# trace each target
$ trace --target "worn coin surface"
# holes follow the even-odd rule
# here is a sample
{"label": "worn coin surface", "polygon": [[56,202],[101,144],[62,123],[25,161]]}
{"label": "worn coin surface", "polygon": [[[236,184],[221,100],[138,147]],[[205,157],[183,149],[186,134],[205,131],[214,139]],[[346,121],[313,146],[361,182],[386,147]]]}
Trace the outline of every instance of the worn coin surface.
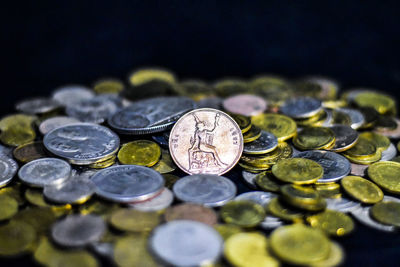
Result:
{"label": "worn coin surface", "polygon": [[308,216],[306,220],[312,227],[317,228],[322,230],[328,234],[334,236],[342,236],[348,234],[353,231],[355,226],[353,221],[350,216],[349,216],[344,213],[337,211],[329,210],[325,210],[325,211],[314,215]]}
{"label": "worn coin surface", "polygon": [[371,218],[370,214],[371,206],[360,206],[359,208],[351,211],[351,213],[358,221],[367,226],[376,229],[380,231],[389,232],[395,232],[397,229],[397,227],[390,225],[383,224]]}
{"label": "worn coin surface", "polygon": [[95,191],[95,187],[93,182],[87,178],[82,178],[78,177],[72,177],[68,179],[64,182],[60,184],[54,185],[49,185],[44,187],[43,193],[46,198],[52,201],[57,203],[70,204],[80,204],[84,202],[90,198]]}
{"label": "worn coin surface", "polygon": [[169,207],[172,203],[174,199],[174,195],[173,195],[172,191],[167,188],[164,188],[160,194],[148,200],[139,202],[130,203],[129,206],[130,207],[137,210],[142,211],[158,211],[163,210]]}
{"label": "worn coin surface", "polygon": [[187,176],[180,179],[175,183],[173,187],[173,191],[176,197],[182,201],[202,204],[206,206],[213,207],[221,206],[230,200],[233,199],[236,194],[236,185],[232,181],[227,178],[221,176],[206,174],[194,174],[196,175]]}
{"label": "worn coin surface", "polygon": [[136,165],[140,165],[150,167],[154,165],[159,161],[161,154],[161,150],[159,146],[154,142],[147,140],[137,140],[130,142],[123,145],[122,146],[118,153],[118,159],[121,164]]}
{"label": "worn coin surface", "polygon": [[369,204],[373,204],[381,201],[384,195],[381,189],[376,185],[370,181],[364,178],[356,176],[347,176],[341,180],[342,187],[348,195],[357,200],[363,203]]}
{"label": "worn coin surface", "polygon": [[379,203],[378,203],[373,206],[372,207],[370,211],[372,217],[379,222],[388,225],[392,225],[398,227],[400,227],[400,204],[399,202],[389,201],[383,201]]}
{"label": "worn coin surface", "polygon": [[65,106],[74,105],[76,104],[80,101],[85,99],[89,99],[95,96],[95,94],[93,91],[86,87],[81,85],[66,85],[55,90],[52,96],[53,99],[57,101],[60,105]]}
{"label": "worn coin surface", "polygon": [[296,135],[297,131],[296,121],[285,115],[268,113],[269,114],[261,114],[257,116],[252,117],[252,124],[267,132],[269,132],[276,136],[279,142],[281,142],[291,138]]}
{"label": "worn coin surface", "polygon": [[243,151],[243,137],[240,129],[236,122],[227,114],[218,110],[205,108],[191,111],[180,118],[171,131],[169,142],[169,147],[171,155],[177,166],[187,173],[192,174],[204,173],[221,175],[233,168],[238,161]]}
{"label": "worn coin surface", "polygon": [[323,177],[324,170],[322,166],[314,161],[304,158],[291,158],[289,159],[283,159],[276,163],[272,168],[272,172],[275,177],[283,182],[287,182],[297,184],[309,184],[314,183],[318,180]]}
{"label": "worn coin surface", "polygon": [[373,181],[382,188],[387,191],[396,194],[400,194],[400,163],[389,161],[384,162],[378,162],[371,165],[367,168],[368,175],[372,181]]}
{"label": "worn coin surface", "polygon": [[254,116],[262,113],[266,110],[267,106],[266,101],[262,98],[258,96],[249,94],[240,94],[229,97],[224,100],[223,105],[224,109],[229,112],[246,116]]}
{"label": "worn coin surface", "polygon": [[138,210],[121,208],[114,211],[110,216],[109,220],[112,226],[117,229],[123,231],[135,232],[138,233],[143,232],[143,233],[151,231],[154,228],[160,223],[161,218],[159,213],[155,212],[143,212]]}
{"label": "worn coin surface", "polygon": [[321,149],[325,149],[329,148],[333,146],[335,141],[335,135],[333,131],[329,128],[325,127],[306,127],[299,132],[293,139],[293,143],[298,149],[302,150]]}
{"label": "worn coin surface", "polygon": [[288,100],[280,107],[280,111],[284,114],[293,118],[307,118],[312,116],[318,113],[322,108],[322,104],[320,100],[314,98],[308,97],[300,97],[298,98],[292,98]]}
{"label": "worn coin surface", "polygon": [[358,132],[349,126],[345,125],[334,125],[330,127],[329,128],[334,132],[335,136],[335,143],[333,147],[329,149],[334,152],[341,152],[346,150],[349,149],[355,145],[358,139]]}
{"label": "worn coin surface", "polygon": [[257,174],[255,178],[255,182],[257,186],[261,189],[265,191],[274,192],[279,192],[281,184],[279,182],[273,175],[271,172],[262,172],[258,174]]}
{"label": "worn coin surface", "polygon": [[160,259],[169,264],[175,266],[199,266],[204,263],[213,263],[220,257],[223,247],[223,240],[216,230],[209,226],[198,222],[183,220],[178,221],[172,221],[157,227],[150,238],[149,243],[151,249]]}
{"label": "worn coin surface", "polygon": [[67,125],[69,124],[78,123],[80,122],[78,119],[70,117],[64,116],[55,116],[57,117],[52,117],[43,121],[39,126],[39,131],[44,135],[46,134],[52,130],[61,126]]}
{"label": "worn coin surface", "polygon": [[34,142],[32,142],[22,145],[21,145],[14,149],[13,154],[14,158],[18,160],[19,162],[26,163],[36,159],[47,157],[48,157],[47,152],[42,142],[38,141]]}
{"label": "worn coin surface", "polygon": [[14,160],[7,156],[3,155],[1,155],[0,158],[0,187],[2,187],[8,184],[12,179],[16,173],[18,169],[18,165]]}
{"label": "worn coin surface", "polygon": [[243,153],[250,154],[264,154],[273,151],[278,145],[278,141],[276,137],[272,134],[268,132],[262,131],[261,132],[261,136],[257,139],[251,142],[247,143],[244,144],[244,146]]}
{"label": "worn coin surface", "polygon": [[96,124],[86,123],[77,123],[63,126],[55,129],[46,134],[43,140],[46,149],[58,156],[69,160],[71,163],[79,165],[85,165],[100,161],[105,158],[114,155],[117,151],[119,147],[120,141],[118,136],[108,128]]}
{"label": "worn coin surface", "polygon": [[210,225],[214,225],[218,222],[218,217],[215,211],[212,209],[199,204],[189,203],[185,203],[176,205],[170,207],[166,210],[164,215],[165,221],[186,220],[197,221],[206,224]]}
{"label": "worn coin surface", "polygon": [[53,99],[47,98],[35,98],[33,99],[25,100],[16,104],[16,109],[21,112],[29,114],[39,114],[49,112],[54,110],[60,107],[62,105]]}

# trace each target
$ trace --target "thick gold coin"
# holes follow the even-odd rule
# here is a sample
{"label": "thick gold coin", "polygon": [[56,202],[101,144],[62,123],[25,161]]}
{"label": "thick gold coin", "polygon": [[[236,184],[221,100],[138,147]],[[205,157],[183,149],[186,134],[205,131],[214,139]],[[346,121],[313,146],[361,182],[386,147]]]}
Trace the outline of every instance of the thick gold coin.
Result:
{"label": "thick gold coin", "polygon": [[261,133],[262,133],[260,128],[253,126],[247,131],[247,132],[243,134],[243,142],[245,143],[249,143],[258,139],[261,135]]}
{"label": "thick gold coin", "polygon": [[373,181],[386,191],[397,194],[400,194],[400,163],[396,162],[386,161],[387,162],[378,162],[371,165],[367,168],[368,175],[372,181]]}
{"label": "thick gold coin", "polygon": [[273,176],[271,172],[262,172],[255,177],[255,182],[259,188],[265,191],[274,192],[279,192],[280,190],[280,184],[278,180]]}
{"label": "thick gold coin", "polygon": [[398,227],[400,227],[400,203],[391,201],[383,201],[381,202],[376,204],[371,208],[370,213],[373,218],[377,221],[384,224],[391,225]]}
{"label": "thick gold coin", "polygon": [[275,177],[280,180],[284,182],[292,183],[297,184],[310,184],[314,183],[323,176],[323,170],[322,166],[314,161],[308,159],[302,158],[291,158],[287,159],[283,159],[276,163],[272,168],[272,172]]}
{"label": "thick gold coin", "polygon": [[25,163],[41,158],[48,157],[48,155],[42,142],[32,142],[16,147],[13,152],[13,156],[19,161],[23,163]]}
{"label": "thick gold coin", "polygon": [[345,192],[353,198],[363,203],[369,204],[373,204],[381,201],[384,195],[381,189],[376,185],[370,181],[364,178],[357,176],[345,176],[341,181],[342,188],[346,191]]}
{"label": "thick gold coin", "polygon": [[381,151],[380,150],[376,150],[375,154],[371,155],[373,156],[363,157],[354,157],[349,155],[345,153],[343,155],[353,163],[361,165],[369,165],[380,160],[382,155]]}
{"label": "thick gold coin", "polygon": [[283,261],[291,264],[302,265],[308,265],[322,260],[328,257],[330,250],[330,242],[323,232],[317,229],[314,229],[301,224],[293,224],[295,225],[283,226],[273,231],[270,237],[270,246],[275,255],[276,255]]}
{"label": "thick gold coin", "polygon": [[284,203],[278,198],[273,198],[268,204],[266,208],[268,212],[274,216],[286,221],[293,222],[302,222],[303,220],[304,214],[300,211]]}
{"label": "thick gold coin", "polygon": [[125,87],[122,81],[112,78],[106,78],[108,79],[103,79],[96,82],[93,86],[93,90],[98,94],[117,94],[123,91]]}
{"label": "thick gold coin", "polygon": [[115,164],[116,160],[116,156],[114,155],[105,160],[93,163],[87,166],[90,168],[97,169],[103,169],[111,166]]}
{"label": "thick gold coin", "polygon": [[230,236],[243,232],[243,231],[239,226],[232,224],[217,224],[213,226],[215,230],[219,233],[224,240],[227,240]]}
{"label": "thick gold coin", "polygon": [[266,215],[264,208],[260,205],[250,201],[241,200],[239,201],[231,201],[224,205],[220,210],[220,215],[223,220],[227,223],[233,224],[242,227],[254,227],[263,221]]}
{"label": "thick gold coin", "polygon": [[291,138],[295,136],[297,132],[297,127],[295,121],[289,117],[284,115],[268,113],[269,114],[262,114],[252,117],[252,123],[263,130],[271,133],[275,135],[280,142],[284,141]]}
{"label": "thick gold coin", "polygon": [[376,148],[382,152],[383,151],[387,149],[391,143],[388,137],[382,135],[374,132],[362,132],[364,133],[360,133],[359,138],[365,139],[366,140],[374,144]]}
{"label": "thick gold coin", "polygon": [[354,158],[359,158],[372,157],[376,154],[377,150],[375,144],[363,138],[359,137],[358,141],[356,143],[353,147],[348,150],[344,151],[344,155],[347,156]]}
{"label": "thick gold coin", "polygon": [[119,162],[123,164],[136,165],[140,165],[150,167],[154,165],[159,161],[161,154],[161,150],[159,146],[154,142],[147,140],[136,140],[123,145],[118,153],[118,158]]}
{"label": "thick gold coin", "polygon": [[170,71],[158,68],[145,68],[134,71],[130,74],[128,79],[130,84],[136,86],[137,86],[150,82],[154,80],[160,80],[169,83],[174,83],[176,80],[175,75],[171,72]]}
{"label": "thick gold coin", "polygon": [[331,146],[335,141],[335,135],[333,131],[329,128],[325,127],[307,127],[300,131],[293,139],[293,143],[298,149],[302,150],[325,149]]}
{"label": "thick gold coin", "polygon": [[318,193],[316,190],[311,187],[307,187],[296,185],[289,184],[281,187],[282,199],[284,201],[288,204],[296,208],[308,211],[320,211],[326,208],[327,203]]}
{"label": "thick gold coin", "polygon": [[173,172],[176,168],[176,166],[172,159],[172,158],[168,150],[162,149],[161,156],[160,160],[153,166],[151,168],[162,174]]}
{"label": "thick gold coin", "polygon": [[0,221],[9,219],[13,217],[18,211],[18,201],[13,198],[9,196],[5,195],[0,195],[0,208],[1,206],[0,213]]}
{"label": "thick gold coin", "polygon": [[120,209],[113,212],[110,217],[110,222],[113,227],[122,231],[137,232],[148,232],[160,224],[161,220],[160,215],[156,212],[144,212],[132,209]]}
{"label": "thick gold coin", "polygon": [[344,213],[338,211],[330,210],[325,210],[324,212],[313,215],[306,218],[306,220],[312,227],[317,228],[322,230],[328,234],[334,236],[342,236],[348,234],[354,230],[354,223],[350,216],[349,216]]}
{"label": "thick gold coin", "polygon": [[279,266],[279,262],[267,253],[267,238],[263,234],[255,232],[248,233],[240,233],[233,235],[226,240],[224,248],[224,253],[225,257],[233,266],[248,267],[256,267]]}
{"label": "thick gold coin", "polygon": [[246,165],[259,166],[264,166],[264,167],[276,164],[279,160],[283,159],[288,158],[292,155],[293,151],[292,147],[288,144],[285,142],[279,142],[277,148],[273,151],[265,154],[259,155],[242,155],[241,159],[242,163],[245,163]]}
{"label": "thick gold coin", "polygon": [[317,191],[321,197],[326,198],[340,198],[342,195],[341,191],[340,184],[334,183],[324,183],[318,184],[318,183],[314,185],[314,187]]}
{"label": "thick gold coin", "polygon": [[338,243],[334,242],[330,242],[331,246],[329,254],[327,258],[317,262],[310,264],[311,267],[334,267],[338,266],[342,264],[344,260],[344,253],[343,249]]}
{"label": "thick gold coin", "polygon": [[247,132],[251,129],[252,125],[251,124],[251,120],[249,117],[241,115],[229,113],[227,114],[229,115],[233,118],[240,128],[242,133],[243,134]]}
{"label": "thick gold coin", "polygon": [[396,107],[396,104],[394,100],[390,97],[386,95],[374,92],[367,91],[367,92],[358,93],[354,100],[355,103],[360,107],[371,107],[381,114],[392,114]]}
{"label": "thick gold coin", "polygon": [[11,221],[4,225],[0,226],[0,256],[12,256],[20,254],[25,252],[30,249],[35,241],[36,237],[36,233],[34,228],[26,222],[20,221]]}
{"label": "thick gold coin", "polygon": [[315,115],[309,118],[303,119],[299,119],[295,120],[297,125],[298,126],[305,127],[309,127],[313,126],[317,127],[318,126],[322,126],[324,123],[328,118],[328,112],[325,110],[323,109]]}

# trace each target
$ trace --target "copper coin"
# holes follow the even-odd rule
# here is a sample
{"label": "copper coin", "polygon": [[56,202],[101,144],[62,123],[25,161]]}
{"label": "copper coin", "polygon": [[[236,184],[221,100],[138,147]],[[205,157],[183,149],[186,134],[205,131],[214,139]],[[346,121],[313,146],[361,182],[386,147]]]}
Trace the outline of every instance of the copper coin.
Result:
{"label": "copper coin", "polygon": [[13,156],[19,161],[23,163],[26,163],[32,161],[36,159],[48,157],[44,146],[42,142],[38,141],[40,142],[32,142],[16,147],[13,152]]}
{"label": "copper coin", "polygon": [[369,165],[364,165],[351,163],[351,173],[352,175],[364,177],[366,174],[366,169],[367,169]]}
{"label": "copper coin", "polygon": [[253,116],[258,115],[262,113],[267,109],[267,105],[266,101],[262,98],[258,96],[249,94],[239,94],[225,99],[223,102],[223,106],[226,111],[236,114],[247,116]]}
{"label": "copper coin", "polygon": [[178,120],[171,131],[169,139],[169,147],[171,155],[174,161],[180,169],[189,174],[197,174],[201,173],[221,175],[234,167],[239,160],[243,150],[243,137],[240,129],[237,123],[227,114],[218,110],[207,108],[197,109],[187,113]]}
{"label": "copper coin", "polygon": [[188,203],[184,203],[182,204],[176,205],[167,209],[164,215],[167,222],[175,220],[189,220],[201,222],[209,225],[213,225],[217,223],[217,215],[213,209],[205,207],[201,205]]}

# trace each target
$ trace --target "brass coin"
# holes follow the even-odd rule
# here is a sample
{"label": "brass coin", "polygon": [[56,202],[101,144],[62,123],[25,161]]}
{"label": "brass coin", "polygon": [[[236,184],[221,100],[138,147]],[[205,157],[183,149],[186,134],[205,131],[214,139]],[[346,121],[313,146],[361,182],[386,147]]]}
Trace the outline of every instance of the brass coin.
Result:
{"label": "brass coin", "polygon": [[330,183],[326,184],[324,183],[322,184],[315,184],[314,186],[317,191],[321,197],[326,198],[339,198],[342,196],[341,189],[340,185],[336,183]]}
{"label": "brass coin", "polygon": [[117,94],[123,91],[125,86],[124,86],[123,82],[117,79],[111,78],[106,78],[108,79],[103,79],[96,82],[93,86],[93,90],[98,94]]}
{"label": "brass coin", "polygon": [[117,229],[122,231],[137,232],[148,232],[160,224],[161,220],[160,215],[156,212],[144,212],[132,209],[120,209],[113,212],[110,217],[110,224]]}
{"label": "brass coin", "polygon": [[265,191],[274,192],[279,192],[280,190],[280,184],[272,174],[271,172],[263,172],[261,173],[256,175],[255,180],[255,182],[259,188]]}
{"label": "brass coin", "polygon": [[26,163],[32,161],[36,159],[48,157],[44,146],[42,142],[32,142],[22,145],[21,145],[15,148],[13,152],[13,156],[19,161],[23,163]]}
{"label": "brass coin", "polygon": [[123,145],[118,153],[118,160],[123,164],[136,165],[140,165],[150,167],[154,165],[158,162],[161,155],[161,150],[159,146],[154,142],[147,140],[136,140]]}
{"label": "brass coin", "polygon": [[20,254],[28,251],[32,247],[34,242],[36,238],[36,234],[34,228],[27,223],[20,221],[11,221],[4,225],[0,226],[0,255],[5,256],[12,256]]}
{"label": "brass coin", "polygon": [[115,164],[116,160],[117,157],[114,155],[110,157],[103,161],[98,162],[88,165],[89,168],[98,169],[103,169],[111,166]]}
{"label": "brass coin", "polygon": [[347,155],[350,157],[370,157],[374,155],[376,153],[377,149],[374,143],[371,142],[363,138],[359,138],[355,145],[351,148],[350,149],[345,151],[344,155],[346,156]]}
{"label": "brass coin", "polygon": [[306,218],[307,222],[314,228],[317,228],[322,230],[328,234],[334,236],[342,236],[348,234],[354,230],[354,223],[350,216],[349,216],[344,213],[338,211],[330,210],[325,210],[324,212],[313,215]]}
{"label": "brass coin", "polygon": [[123,267],[137,266],[154,267],[160,266],[154,259],[149,252],[148,247],[148,241],[145,235],[130,235],[117,239],[115,244],[114,249],[113,257],[118,266]]}
{"label": "brass coin", "polygon": [[162,174],[173,172],[176,168],[176,166],[172,159],[172,158],[168,150],[162,149],[161,156],[160,160],[153,166],[151,168]]}
{"label": "brass coin", "polygon": [[169,174],[163,174],[162,176],[164,177],[165,183],[165,187],[169,188],[167,189],[172,189],[172,188],[176,181],[180,179],[181,178],[175,175]]}
{"label": "brass coin", "polygon": [[360,107],[371,107],[381,114],[392,114],[396,107],[396,104],[394,100],[390,97],[386,95],[379,93],[369,91],[365,91],[365,92],[360,93],[355,97],[354,102]]}
{"label": "brass coin", "polygon": [[305,127],[316,126],[321,126],[328,121],[329,123],[332,119],[332,117],[330,111],[329,112],[324,109],[323,109],[320,111],[315,115],[311,117],[303,119],[295,119],[297,126]]}
{"label": "brass coin", "polygon": [[0,213],[0,221],[9,219],[13,217],[18,211],[18,202],[13,198],[9,196],[5,195],[0,195],[0,208],[1,206]]}
{"label": "brass coin", "polygon": [[281,187],[282,199],[284,201],[290,205],[296,208],[309,211],[320,211],[325,209],[327,205],[326,201],[322,198],[316,190],[310,187],[305,187],[297,185],[292,185],[288,184],[290,185],[285,185]]}
{"label": "brass coin", "polygon": [[378,162],[371,165],[367,168],[368,175],[372,181],[373,181],[386,191],[397,194],[400,194],[400,163],[388,161],[386,162]]}
{"label": "brass coin", "polygon": [[359,135],[359,138],[364,139],[374,144],[377,149],[381,151],[381,152],[385,150],[390,146],[390,142],[389,138],[380,134],[372,132],[364,132]]}
{"label": "brass coin", "polygon": [[220,210],[220,215],[223,220],[228,223],[234,224],[241,227],[254,227],[261,223],[264,219],[266,215],[263,207],[260,205],[253,202],[244,200],[238,201],[231,201],[224,205]]}
{"label": "brass coin", "polygon": [[237,164],[245,170],[251,172],[260,172],[268,170],[271,167],[268,165],[261,165],[255,166],[247,164],[247,163],[240,162]]}
{"label": "brass coin", "polygon": [[382,191],[378,186],[366,179],[361,177],[355,176],[346,176],[341,180],[341,184],[346,193],[355,199],[363,203],[369,204],[373,204],[381,201],[384,195]]}
{"label": "brass coin", "polygon": [[243,230],[238,226],[231,224],[216,224],[212,227],[214,227],[214,229],[218,231],[218,232],[224,240],[227,240],[230,236],[243,232]]}
{"label": "brass coin", "polygon": [[328,257],[330,250],[330,242],[323,232],[317,229],[314,229],[301,224],[293,224],[295,225],[283,226],[273,231],[270,237],[270,245],[273,252],[283,261],[291,264],[302,265],[308,265],[322,260]]}
{"label": "brass coin", "polygon": [[163,81],[169,83],[174,83],[176,80],[175,75],[171,72],[170,71],[158,68],[145,68],[134,71],[130,74],[128,79],[130,84],[136,86],[138,86],[152,81],[157,80]]}
{"label": "brass coin", "polygon": [[201,222],[210,225],[215,225],[217,222],[217,215],[213,209],[197,204],[187,203],[176,205],[168,208],[165,212],[164,217],[167,222],[175,220],[191,220]]}
{"label": "brass coin", "polygon": [[296,135],[297,127],[295,121],[289,117],[284,115],[276,114],[268,113],[270,114],[262,114],[252,117],[252,123],[257,127],[263,130],[271,133],[275,135],[280,142],[284,141]]}
{"label": "brass coin", "polygon": [[264,167],[267,169],[272,165],[276,164],[276,163],[282,159],[288,158],[292,155],[293,151],[292,147],[285,142],[280,142],[275,150],[271,152],[261,155],[242,155],[241,159],[241,163],[247,165],[247,166],[260,167]]}
{"label": "brass coin", "polygon": [[373,218],[377,221],[384,224],[391,225],[398,227],[400,227],[400,204],[399,202],[389,201],[383,201],[381,202],[376,204],[371,208],[370,213]]}
{"label": "brass coin", "polygon": [[21,191],[21,184],[19,183],[14,183],[13,185],[9,185],[6,187],[0,188],[0,196],[4,195],[7,196],[8,196],[16,200],[19,206],[21,206],[25,204],[26,202],[25,198],[22,196]]}
{"label": "brass coin", "polygon": [[338,243],[334,242],[330,242],[331,246],[329,254],[327,258],[317,262],[310,264],[311,267],[332,267],[339,266],[343,263],[344,259],[344,253],[343,249]]}
{"label": "brass coin", "polygon": [[252,125],[251,126],[251,121],[250,117],[248,117],[241,115],[228,113],[235,121],[237,123],[241,130],[242,134],[246,133],[247,132],[251,129]]}
{"label": "brass coin", "polygon": [[272,172],[275,177],[280,180],[284,182],[292,183],[297,184],[310,184],[314,183],[323,176],[323,170],[322,166],[314,161],[308,159],[302,158],[292,158],[288,159],[283,159],[276,163],[272,168]]}
{"label": "brass coin", "polygon": [[22,114],[16,114],[14,115],[10,115],[0,120],[0,131],[1,129],[0,140],[5,144],[11,146],[17,146],[25,144],[31,142],[36,138],[36,134],[32,126],[33,122],[37,119],[35,116],[26,115]]}
{"label": "brass coin", "polygon": [[343,155],[353,163],[358,164],[364,165],[368,165],[378,161],[381,160],[382,154],[379,150],[376,150],[375,154],[371,155],[373,156],[363,157],[354,157],[349,155],[345,153]]}
{"label": "brass coin", "polygon": [[304,150],[323,149],[332,146],[335,141],[335,136],[334,132],[330,129],[326,127],[307,127],[300,131],[297,135],[293,140],[293,144],[299,149]]}
{"label": "brass coin", "polygon": [[283,220],[293,222],[302,222],[304,216],[302,212],[296,209],[289,206],[285,203],[284,203],[278,198],[273,198],[269,203],[267,206],[267,211],[274,216],[275,216]]}
{"label": "brass coin", "polygon": [[253,126],[250,129],[250,130],[243,134],[243,142],[245,143],[249,143],[256,140],[260,137],[262,133],[260,128]]}

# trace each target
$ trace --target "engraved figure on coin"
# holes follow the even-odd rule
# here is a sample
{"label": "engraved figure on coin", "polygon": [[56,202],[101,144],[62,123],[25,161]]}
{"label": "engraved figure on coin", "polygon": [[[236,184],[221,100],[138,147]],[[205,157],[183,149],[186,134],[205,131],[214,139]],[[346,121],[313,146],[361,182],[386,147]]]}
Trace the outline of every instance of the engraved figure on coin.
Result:
{"label": "engraved figure on coin", "polygon": [[195,128],[194,135],[191,137],[190,142],[191,146],[188,150],[189,156],[189,170],[196,171],[197,169],[200,173],[205,168],[223,168],[227,165],[220,159],[217,151],[215,146],[213,145],[214,133],[218,125],[220,115],[218,112],[215,116],[214,124],[212,129],[207,128],[207,122],[200,120],[193,112],[193,116],[196,123]]}

